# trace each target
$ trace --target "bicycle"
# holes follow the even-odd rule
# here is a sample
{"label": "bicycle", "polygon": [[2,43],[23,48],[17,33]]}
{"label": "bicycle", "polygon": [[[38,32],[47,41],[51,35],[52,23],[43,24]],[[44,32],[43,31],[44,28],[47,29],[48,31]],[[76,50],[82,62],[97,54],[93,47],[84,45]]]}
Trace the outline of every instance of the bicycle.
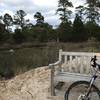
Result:
{"label": "bicycle", "polygon": [[89,82],[87,81],[80,81],[82,80],[78,81],[77,81],[71,84],[65,93],[65,100],[100,100],[100,91],[94,84],[94,83],[97,78],[99,74],[97,73],[100,73],[99,70],[100,72],[100,65],[95,61],[97,61],[97,57],[95,55],[92,59],[91,57],[91,65],[94,70],[94,73],[91,78]]}

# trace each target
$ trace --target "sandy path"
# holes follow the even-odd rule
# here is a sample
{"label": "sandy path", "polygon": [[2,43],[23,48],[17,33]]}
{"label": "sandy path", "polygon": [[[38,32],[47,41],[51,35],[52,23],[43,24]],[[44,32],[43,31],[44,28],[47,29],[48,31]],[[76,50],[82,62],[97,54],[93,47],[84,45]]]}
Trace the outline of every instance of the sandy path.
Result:
{"label": "sandy path", "polygon": [[0,100],[51,100],[50,93],[50,70],[46,69],[48,68],[43,67],[42,68],[38,68],[34,70],[32,70],[21,75],[17,76],[14,78],[8,81],[1,81],[0,84]]}

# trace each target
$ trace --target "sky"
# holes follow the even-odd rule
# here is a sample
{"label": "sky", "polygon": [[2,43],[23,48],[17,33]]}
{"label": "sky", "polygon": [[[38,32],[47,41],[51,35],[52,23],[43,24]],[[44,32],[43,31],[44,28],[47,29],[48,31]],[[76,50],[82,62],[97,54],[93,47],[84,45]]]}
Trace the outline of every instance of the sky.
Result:
{"label": "sky", "polygon": [[[45,22],[47,22],[52,25],[54,26],[59,25],[60,22],[59,17],[59,16],[55,14],[58,6],[58,0],[0,0],[0,15],[5,15],[3,14],[8,13],[13,16],[16,12],[16,11],[20,10],[24,10],[27,14],[26,19],[30,19],[30,20],[34,25],[36,21],[35,21],[34,17],[33,17],[36,12],[41,12],[45,19]],[[74,4],[72,5],[77,6],[84,3],[84,0],[69,0]],[[72,10],[74,11],[74,7]]]}

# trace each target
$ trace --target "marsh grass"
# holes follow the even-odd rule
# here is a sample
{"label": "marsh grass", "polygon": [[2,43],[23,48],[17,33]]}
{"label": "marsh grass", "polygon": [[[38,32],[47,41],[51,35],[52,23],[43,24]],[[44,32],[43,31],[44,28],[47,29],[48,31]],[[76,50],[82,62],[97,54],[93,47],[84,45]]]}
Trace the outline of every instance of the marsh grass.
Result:
{"label": "marsh grass", "polygon": [[12,70],[15,74],[19,74],[22,73],[26,71],[37,67],[46,66],[50,63],[52,63],[56,61],[57,59],[58,52],[56,48],[48,47],[49,46],[45,47],[39,47],[27,48],[23,48],[14,50],[14,52],[12,53],[8,51],[10,50],[0,51],[0,72],[3,73],[10,73]]}
{"label": "marsh grass", "polygon": [[27,46],[25,47],[24,45],[24,48],[20,48],[14,49],[14,52],[9,52],[9,48],[8,50],[0,50],[0,73],[8,74],[13,72],[15,75],[18,74],[22,73],[26,71],[37,67],[46,66],[50,63],[53,63],[58,60],[58,57],[59,49],[63,49],[65,51],[79,51],[92,52],[94,49],[94,52],[99,52],[100,50],[99,43],[93,42],[86,42],[82,43],[49,43],[44,46],[34,47],[36,46],[31,47],[33,46]]}

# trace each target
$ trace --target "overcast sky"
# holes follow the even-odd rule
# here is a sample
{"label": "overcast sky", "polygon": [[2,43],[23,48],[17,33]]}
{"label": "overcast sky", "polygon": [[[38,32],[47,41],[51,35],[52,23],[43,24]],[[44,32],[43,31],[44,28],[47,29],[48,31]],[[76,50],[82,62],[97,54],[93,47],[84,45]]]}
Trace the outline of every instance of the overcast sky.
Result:
{"label": "overcast sky", "polygon": [[[54,25],[54,26],[59,24],[60,23],[59,18],[59,16],[57,15],[55,15],[58,4],[58,0],[0,0],[0,15],[2,15],[6,13],[8,13],[12,15],[16,13],[16,11],[20,10],[24,10],[27,14],[26,18],[30,19],[34,24],[35,22],[35,21],[33,17],[34,15],[37,11],[42,13],[42,14],[45,18],[45,22],[47,22],[52,25]],[[70,0],[73,4],[74,6],[78,6],[79,4],[83,4],[84,0]]]}

